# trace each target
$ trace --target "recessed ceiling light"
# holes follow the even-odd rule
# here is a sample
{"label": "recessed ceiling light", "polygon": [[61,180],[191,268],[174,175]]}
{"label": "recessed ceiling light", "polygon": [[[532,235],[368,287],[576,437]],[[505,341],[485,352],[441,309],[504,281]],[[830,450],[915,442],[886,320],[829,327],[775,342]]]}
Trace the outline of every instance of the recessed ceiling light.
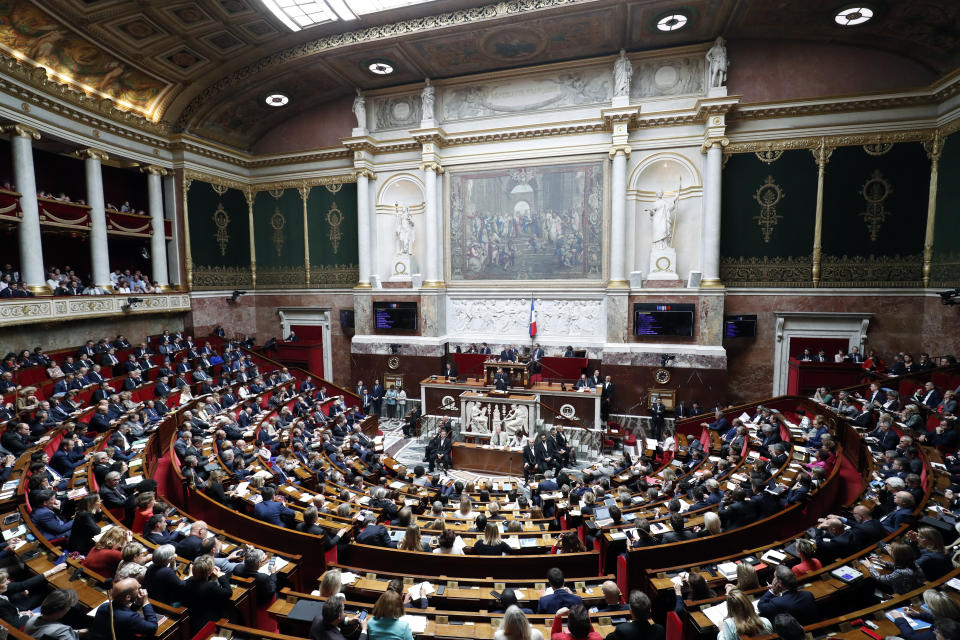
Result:
{"label": "recessed ceiling light", "polygon": [[394,67],[392,62],[385,60],[376,60],[369,62],[367,67],[370,72],[377,75],[391,75],[394,71]]}
{"label": "recessed ceiling light", "polygon": [[842,26],[853,26],[862,24],[873,18],[875,12],[871,8],[863,6],[852,6],[843,9],[838,12],[835,17],[835,22]]}
{"label": "recessed ceiling light", "polygon": [[686,15],[680,13],[676,13],[662,17],[664,18],[659,19],[656,26],[658,30],[666,32],[676,31],[682,28],[687,24],[688,20]]}
{"label": "recessed ceiling light", "polygon": [[281,107],[287,105],[289,102],[289,97],[282,93],[272,93],[265,98],[265,101],[268,106],[275,107]]}

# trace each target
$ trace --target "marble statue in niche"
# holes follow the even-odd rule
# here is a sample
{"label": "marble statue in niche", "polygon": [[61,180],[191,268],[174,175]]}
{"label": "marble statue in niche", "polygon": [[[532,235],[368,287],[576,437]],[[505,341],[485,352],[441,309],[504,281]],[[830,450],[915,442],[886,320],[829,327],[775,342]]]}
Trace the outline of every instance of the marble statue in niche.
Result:
{"label": "marble statue in niche", "polygon": [[652,220],[652,242],[655,249],[672,248],[676,221],[676,213],[681,187],[678,183],[678,187],[673,197],[668,199],[664,197],[664,193],[661,189],[657,193],[657,199],[650,208],[646,209]]}
{"label": "marble statue in niche", "polygon": [[706,58],[708,64],[709,82],[709,88],[715,88],[725,86],[726,82],[727,71],[729,63],[725,46],[725,41],[721,36],[717,36],[714,44],[707,53]]}
{"label": "marble statue in niche", "polygon": [[396,228],[395,232],[396,238],[397,255],[413,255],[415,236],[415,229],[412,216],[408,208],[402,207],[397,203],[395,207]]}
{"label": "marble statue in niche", "polygon": [[633,69],[632,65],[627,56],[625,50],[621,49],[620,54],[614,64],[614,97],[621,97],[629,96],[630,92],[630,86]]}
{"label": "marble statue in niche", "polygon": [[434,122],[435,88],[431,84],[428,77],[425,81],[425,85],[421,93],[422,115],[422,121],[427,122]]}
{"label": "marble statue in niche", "polygon": [[366,111],[365,98],[359,88],[357,90],[357,94],[354,100],[352,109],[357,121],[357,129],[366,129]]}

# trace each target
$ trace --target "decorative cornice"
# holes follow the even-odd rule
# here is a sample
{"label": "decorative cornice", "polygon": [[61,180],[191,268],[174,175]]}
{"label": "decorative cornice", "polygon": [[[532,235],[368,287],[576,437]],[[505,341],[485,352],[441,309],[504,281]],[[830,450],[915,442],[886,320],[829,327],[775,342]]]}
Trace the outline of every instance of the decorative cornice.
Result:
{"label": "decorative cornice", "polygon": [[447,138],[446,132],[442,129],[438,127],[425,128],[409,130],[411,136],[419,145],[433,143],[439,146],[445,146]]}
{"label": "decorative cornice", "polygon": [[30,126],[19,123],[14,123],[12,124],[3,126],[1,130],[5,133],[12,133],[17,136],[31,138],[39,141],[41,136],[38,130]]}
{"label": "decorative cornice", "polygon": [[274,167],[288,165],[327,161],[332,160],[350,158],[352,154],[351,150],[347,149],[337,149],[333,150],[293,156],[279,157],[256,160],[243,161],[241,165],[249,169]]}
{"label": "decorative cornice", "polygon": [[82,159],[94,159],[102,162],[108,160],[109,160],[109,154],[105,151],[94,148],[86,148],[78,150],[74,153],[75,156]]}
{"label": "decorative cornice", "polygon": [[254,194],[266,191],[277,190],[282,190],[290,188],[299,189],[309,189],[316,186],[323,186],[337,184],[351,183],[356,181],[355,171],[350,173],[330,176],[315,177],[293,180],[251,184],[250,189]]}
{"label": "decorative cornice", "polygon": [[188,190],[192,181],[197,180],[205,182],[223,187],[235,189],[245,192],[249,189],[249,185],[241,181],[202,172],[190,169],[185,169],[183,175],[185,190]]}
{"label": "decorative cornice", "polygon": [[785,104],[742,104],[730,114],[730,121],[742,121],[775,118],[811,116],[872,110],[891,109],[939,104],[960,91],[960,83],[954,83],[935,93],[915,93],[907,95],[841,100],[828,98],[812,102],[808,101]]}

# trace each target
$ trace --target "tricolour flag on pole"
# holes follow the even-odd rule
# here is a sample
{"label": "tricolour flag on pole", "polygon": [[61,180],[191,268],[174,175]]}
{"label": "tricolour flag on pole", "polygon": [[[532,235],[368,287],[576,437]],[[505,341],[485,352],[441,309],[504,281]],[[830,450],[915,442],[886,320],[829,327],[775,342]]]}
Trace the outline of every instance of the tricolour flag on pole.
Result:
{"label": "tricolour flag on pole", "polygon": [[535,302],[532,297],[530,308],[530,336],[532,337],[536,336],[537,332],[537,323],[535,307]]}

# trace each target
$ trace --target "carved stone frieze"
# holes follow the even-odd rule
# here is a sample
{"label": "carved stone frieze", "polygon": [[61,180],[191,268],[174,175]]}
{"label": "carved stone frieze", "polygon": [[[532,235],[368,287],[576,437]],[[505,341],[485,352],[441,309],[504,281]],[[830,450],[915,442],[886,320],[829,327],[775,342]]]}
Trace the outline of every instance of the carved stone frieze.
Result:
{"label": "carved stone frieze", "polygon": [[[447,302],[447,331],[452,334],[471,334],[496,335],[505,339],[518,339],[529,335],[530,298],[450,298]],[[574,300],[537,298],[535,302],[537,315],[538,337],[547,338],[575,338],[605,340],[606,332],[603,300]]]}
{"label": "carved stone frieze", "polygon": [[193,290],[222,290],[253,286],[253,274],[250,268],[195,265],[193,269],[192,280]]}
{"label": "carved stone frieze", "polygon": [[720,264],[721,281],[730,286],[753,287],[812,287],[812,256],[802,257],[786,257],[744,258],[722,257]]}
{"label": "carved stone frieze", "polygon": [[189,295],[176,293],[172,294],[143,294],[139,296],[143,301],[131,306],[126,295],[53,299],[12,300],[0,302],[0,326],[22,325],[37,322],[55,322],[80,319],[114,316],[118,317],[132,314],[182,312],[190,309]]}

